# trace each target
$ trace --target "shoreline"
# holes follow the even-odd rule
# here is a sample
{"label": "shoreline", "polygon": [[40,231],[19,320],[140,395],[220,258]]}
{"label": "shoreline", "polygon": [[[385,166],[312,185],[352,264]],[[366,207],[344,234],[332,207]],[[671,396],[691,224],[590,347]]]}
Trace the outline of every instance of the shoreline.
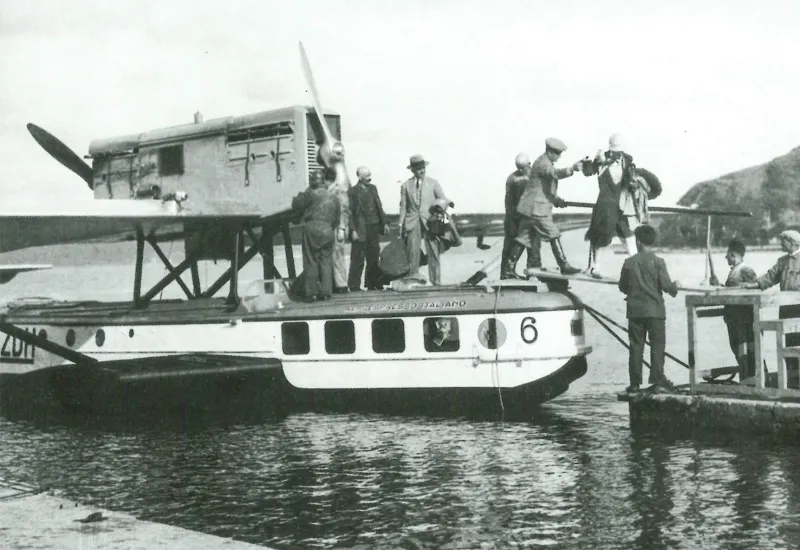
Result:
{"label": "shoreline", "polygon": [[269,549],[268,547],[203,533],[169,525],[137,519],[130,514],[89,507],[59,496],[51,491],[41,491],[25,484],[10,482],[0,479],[0,540],[3,548],[49,548],[61,550],[92,548],[139,550],[162,548],[176,550],[212,549],[241,550]]}

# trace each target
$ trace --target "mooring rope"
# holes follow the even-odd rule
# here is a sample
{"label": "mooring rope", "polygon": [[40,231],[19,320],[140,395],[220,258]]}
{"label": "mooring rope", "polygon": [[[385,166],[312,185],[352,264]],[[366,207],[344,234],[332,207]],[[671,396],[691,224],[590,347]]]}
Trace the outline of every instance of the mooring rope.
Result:
{"label": "mooring rope", "polygon": [[[627,343],[607,325],[605,323],[596,313],[594,309],[589,307],[584,304],[585,308],[592,317],[620,343],[626,348],[630,351],[630,345]],[[643,364],[649,369],[651,368],[650,364],[643,358]]]}
{"label": "mooring rope", "polygon": [[[588,305],[584,303],[584,309],[586,309],[598,323],[611,333],[619,341],[627,348],[630,346],[622,340],[607,326],[598,318],[600,318],[622,330],[629,335],[629,330],[612,319]],[[688,364],[666,351],[664,355],[687,369],[690,368]],[[650,347],[650,342],[646,340],[645,344]]]}
{"label": "mooring rope", "polygon": [[[497,316],[499,299],[501,291],[501,286],[497,286],[495,291],[494,310],[493,314],[494,322],[495,361],[493,364],[492,369],[493,379],[496,375],[499,401],[501,410],[501,420],[504,420],[505,411],[499,377],[499,346],[497,341],[498,337],[497,322],[498,324]],[[488,342],[488,334],[487,336],[487,344]]]}

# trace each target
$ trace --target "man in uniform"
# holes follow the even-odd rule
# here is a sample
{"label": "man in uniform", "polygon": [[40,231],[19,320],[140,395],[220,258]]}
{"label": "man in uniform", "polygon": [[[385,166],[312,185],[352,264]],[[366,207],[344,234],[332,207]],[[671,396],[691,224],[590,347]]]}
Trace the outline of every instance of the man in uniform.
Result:
{"label": "man in uniform", "polygon": [[523,250],[532,246],[537,237],[550,241],[552,251],[562,274],[569,275],[581,272],[569,264],[560,241],[560,231],[553,221],[552,212],[553,206],[562,207],[567,203],[557,195],[558,180],[571,176],[582,167],[580,161],[570,167],[558,169],[553,167],[567,147],[560,139],[549,138],[545,141],[546,151],[533,163],[517,206],[517,212],[520,217],[516,238],[511,246],[504,271],[507,275],[514,274],[513,278],[519,278],[516,274],[516,264]]}
{"label": "man in uniform", "polygon": [[417,154],[410,156],[410,162],[407,168],[412,171],[413,175],[401,185],[401,192],[398,229],[405,241],[407,257],[409,264],[409,276],[416,276],[419,269],[421,246],[421,241],[424,240],[428,259],[428,266],[430,283],[436,285],[440,284],[439,242],[437,237],[428,234],[427,223],[430,216],[430,209],[435,203],[436,199],[446,199],[439,182],[434,179],[426,176],[426,167],[429,163],[425,161],[422,155]]}
{"label": "man in uniform", "polygon": [[335,287],[333,292],[340,293],[349,291],[348,290],[346,252],[345,253],[346,238],[348,233],[350,213],[347,187],[336,183],[337,172],[335,168],[324,168],[326,188],[338,200],[340,208],[340,218],[335,233],[335,238],[332,257],[333,265],[333,274]]}
{"label": "man in uniform", "polygon": [[340,204],[328,190],[318,172],[314,172],[311,176],[308,188],[296,196],[292,202],[292,208],[304,222],[302,246],[304,273],[304,301],[326,300],[331,296],[333,289],[332,249],[335,238],[334,232],[340,221]]}
{"label": "man in uniform", "polygon": [[348,191],[350,210],[350,238],[352,242],[348,280],[349,291],[357,291],[361,289],[361,278],[366,259],[366,271],[364,279],[365,287],[369,290],[375,290],[383,288],[379,281],[381,276],[378,265],[380,249],[379,242],[380,236],[388,233],[386,218],[376,186],[371,183],[371,172],[367,167],[362,166],[357,169],[358,183]]}
{"label": "man in uniform", "polygon": [[[511,279],[520,277],[514,271],[508,272],[508,256],[518,231],[519,219],[517,212],[517,206],[529,174],[531,166],[529,157],[523,153],[519,153],[515,159],[516,170],[509,175],[506,182],[504,232],[504,241],[502,254],[501,279]],[[541,268],[540,243],[539,234],[535,233],[531,245],[527,250],[527,268]]]}

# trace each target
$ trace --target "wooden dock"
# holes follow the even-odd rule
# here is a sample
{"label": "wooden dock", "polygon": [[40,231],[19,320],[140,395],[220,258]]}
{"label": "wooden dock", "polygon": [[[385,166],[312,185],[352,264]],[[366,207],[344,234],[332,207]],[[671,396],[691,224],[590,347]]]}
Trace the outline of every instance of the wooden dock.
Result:
{"label": "wooden dock", "polygon": [[102,510],[97,508],[84,506],[52,494],[38,493],[32,488],[20,484],[0,483],[0,549],[25,548],[71,550],[104,549],[146,550],[162,548],[175,550],[212,549],[235,550],[262,549],[266,547],[200,533],[158,523],[139,520],[127,514]]}
{"label": "wooden dock", "polygon": [[620,393],[617,400],[629,402],[630,419],[632,424],[657,429],[703,429],[711,431],[725,430],[734,433],[744,432],[784,436],[797,438],[800,434],[800,392],[765,388],[758,392],[752,387],[735,384],[699,384],[693,393],[688,387],[679,387],[669,393],[655,393],[645,390],[634,394]]}
{"label": "wooden dock", "polygon": [[[800,439],[800,369],[797,362],[800,357],[800,348],[789,335],[800,335],[800,292],[764,292],[743,290],[721,290],[686,297],[688,340],[689,384],[667,392],[655,393],[649,389],[630,394],[618,393],[618,400],[628,402],[631,423],[658,429],[684,427],[777,434]],[[701,340],[700,319],[723,316],[724,306],[752,307],[755,339],[752,351],[756,366],[754,378],[741,383],[742,377],[739,367],[698,370],[697,365],[701,363]],[[721,357],[733,356],[729,349],[705,350],[716,362]],[[739,381],[714,379],[711,375],[726,372]],[[768,346],[774,353],[774,360],[768,366],[765,350]]]}

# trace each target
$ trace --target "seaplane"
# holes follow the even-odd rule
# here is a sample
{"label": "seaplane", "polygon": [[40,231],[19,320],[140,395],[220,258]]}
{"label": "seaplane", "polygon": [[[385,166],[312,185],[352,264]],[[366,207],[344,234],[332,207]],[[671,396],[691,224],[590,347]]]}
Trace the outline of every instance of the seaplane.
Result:
{"label": "seaplane", "polygon": [[[310,174],[325,165],[337,169],[337,184],[349,185],[339,114],[322,107],[308,58],[300,43],[300,56],[312,106],[298,105],[253,114],[204,121],[198,112],[191,123],[90,142],[90,165],[56,137],[33,123],[27,129],[44,150],[87,183],[96,200],[78,211],[0,213],[0,253],[27,248],[110,239],[135,241],[134,282],[130,301],[88,301],[22,300],[6,304],[0,314],[0,389],[7,397],[33,384],[70,410],[100,411],[131,403],[145,409],[149,402],[202,404],[217,392],[230,396],[230,387],[258,389],[265,404],[277,411],[318,410],[469,414],[491,411],[523,415],[561,394],[587,372],[590,347],[586,344],[582,302],[560,281],[493,280],[484,273],[470,283],[438,286],[398,285],[385,289],[336,295],[326,302],[306,303],[293,297],[292,282],[298,278],[292,247],[298,231],[291,209],[291,199],[308,186]],[[500,232],[503,214],[464,214],[458,227],[462,233],[473,231],[479,238]],[[149,289],[143,284],[144,252],[148,245],[161,260],[168,273]],[[260,256],[264,276],[240,293],[239,270]],[[199,264],[204,261],[229,261],[229,268],[215,280],[201,284]],[[0,274],[4,282],[21,272],[48,269],[49,265],[3,265]],[[185,258],[174,266],[161,245],[183,241]],[[178,285],[186,299],[158,299],[168,285]],[[276,268],[276,249],[285,255],[285,274]]]}

